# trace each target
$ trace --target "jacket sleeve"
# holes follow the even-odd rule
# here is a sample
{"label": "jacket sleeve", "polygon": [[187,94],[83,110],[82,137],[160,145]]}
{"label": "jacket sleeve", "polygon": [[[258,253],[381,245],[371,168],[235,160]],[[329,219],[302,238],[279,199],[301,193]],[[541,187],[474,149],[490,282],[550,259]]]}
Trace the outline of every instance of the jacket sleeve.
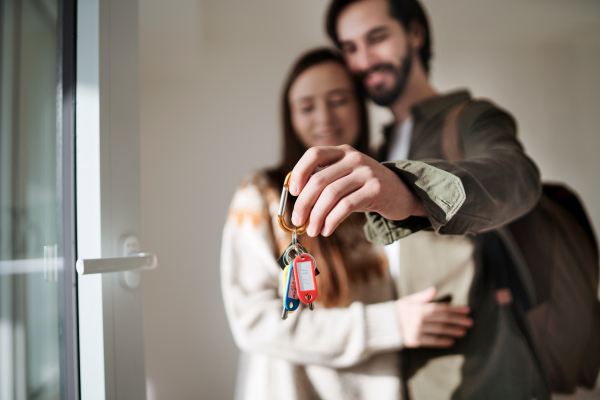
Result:
{"label": "jacket sleeve", "polygon": [[385,245],[422,229],[432,227],[436,233],[453,235],[474,234],[500,227],[522,216],[534,207],[541,193],[540,175],[536,166],[526,154],[516,137],[516,124],[510,115],[486,101],[473,101],[462,111],[458,124],[465,157],[463,161],[449,162],[442,159],[407,160],[383,163],[389,168],[396,172],[403,181],[412,187],[423,203],[427,218],[412,217],[402,221],[388,220],[375,213],[367,213],[366,235],[371,241]]}
{"label": "jacket sleeve", "polygon": [[274,256],[275,246],[270,218],[266,203],[256,187],[249,186],[236,193],[223,233],[221,257],[221,280],[226,312],[236,344],[244,351],[261,353],[280,358],[299,364],[314,364],[337,368],[349,367],[359,363],[374,354],[401,349],[402,345],[395,305],[393,301],[368,305],[356,301],[347,308],[322,308],[317,306],[312,312],[302,305],[284,321],[281,317],[283,307],[280,286],[282,272]]}

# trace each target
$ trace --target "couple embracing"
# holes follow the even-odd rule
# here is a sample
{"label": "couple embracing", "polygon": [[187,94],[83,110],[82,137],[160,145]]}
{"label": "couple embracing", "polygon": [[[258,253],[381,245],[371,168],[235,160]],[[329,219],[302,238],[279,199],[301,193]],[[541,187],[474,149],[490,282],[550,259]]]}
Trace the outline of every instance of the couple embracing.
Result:
{"label": "couple embracing", "polygon": [[[540,196],[540,172],[517,141],[514,118],[490,102],[472,99],[466,90],[440,95],[429,82],[431,38],[426,15],[418,0],[333,0],[327,13],[326,30],[336,49],[316,49],[301,56],[292,67],[284,86],[281,107],[284,146],[279,167],[251,175],[236,191],[223,232],[221,271],[225,307],[235,341],[242,351],[237,390],[239,398],[276,399],[549,399],[545,378],[518,322],[510,326],[500,317],[513,299],[493,297],[491,278],[477,240],[477,234],[503,225],[530,211]],[[278,258],[291,240],[278,226],[279,197],[285,176],[291,170],[290,193],[296,197],[288,202],[286,215],[296,227],[310,221],[303,244],[317,261],[319,295],[314,312],[302,306],[284,322],[280,319],[283,288]],[[366,98],[391,110],[396,122],[385,128],[384,146],[373,151],[370,146]]]}

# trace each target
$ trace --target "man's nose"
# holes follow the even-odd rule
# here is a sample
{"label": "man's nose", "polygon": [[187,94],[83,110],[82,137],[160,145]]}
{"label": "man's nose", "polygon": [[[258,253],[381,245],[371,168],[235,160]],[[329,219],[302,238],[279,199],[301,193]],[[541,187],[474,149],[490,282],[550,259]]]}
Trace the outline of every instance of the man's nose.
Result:
{"label": "man's nose", "polygon": [[356,72],[364,72],[368,70],[375,64],[373,58],[371,54],[366,47],[361,47],[356,50],[353,56],[352,69]]}

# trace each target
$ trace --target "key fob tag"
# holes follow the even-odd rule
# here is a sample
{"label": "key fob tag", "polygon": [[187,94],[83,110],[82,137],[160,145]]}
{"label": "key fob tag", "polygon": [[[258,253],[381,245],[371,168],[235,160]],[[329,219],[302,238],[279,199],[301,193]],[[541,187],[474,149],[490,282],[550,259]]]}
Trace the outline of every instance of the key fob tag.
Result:
{"label": "key fob tag", "polygon": [[296,286],[295,277],[293,273],[293,265],[291,264],[284,269],[285,284],[285,288],[283,300],[283,304],[285,308],[290,312],[295,311],[299,306],[300,302],[298,299],[298,295]]}
{"label": "key fob tag", "polygon": [[292,271],[294,275],[297,286],[297,295],[300,301],[304,303],[311,303],[316,300],[318,294],[314,261],[312,257],[307,254],[301,254],[295,258],[292,264]]}

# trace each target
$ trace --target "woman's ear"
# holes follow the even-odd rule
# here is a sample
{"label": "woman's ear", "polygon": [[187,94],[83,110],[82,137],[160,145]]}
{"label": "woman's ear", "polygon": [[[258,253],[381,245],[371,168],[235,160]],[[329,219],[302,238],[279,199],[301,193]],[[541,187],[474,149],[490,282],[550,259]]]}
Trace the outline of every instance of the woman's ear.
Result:
{"label": "woman's ear", "polygon": [[425,41],[425,31],[422,25],[418,21],[413,20],[409,25],[408,37],[409,43],[411,44],[413,51],[419,52]]}

